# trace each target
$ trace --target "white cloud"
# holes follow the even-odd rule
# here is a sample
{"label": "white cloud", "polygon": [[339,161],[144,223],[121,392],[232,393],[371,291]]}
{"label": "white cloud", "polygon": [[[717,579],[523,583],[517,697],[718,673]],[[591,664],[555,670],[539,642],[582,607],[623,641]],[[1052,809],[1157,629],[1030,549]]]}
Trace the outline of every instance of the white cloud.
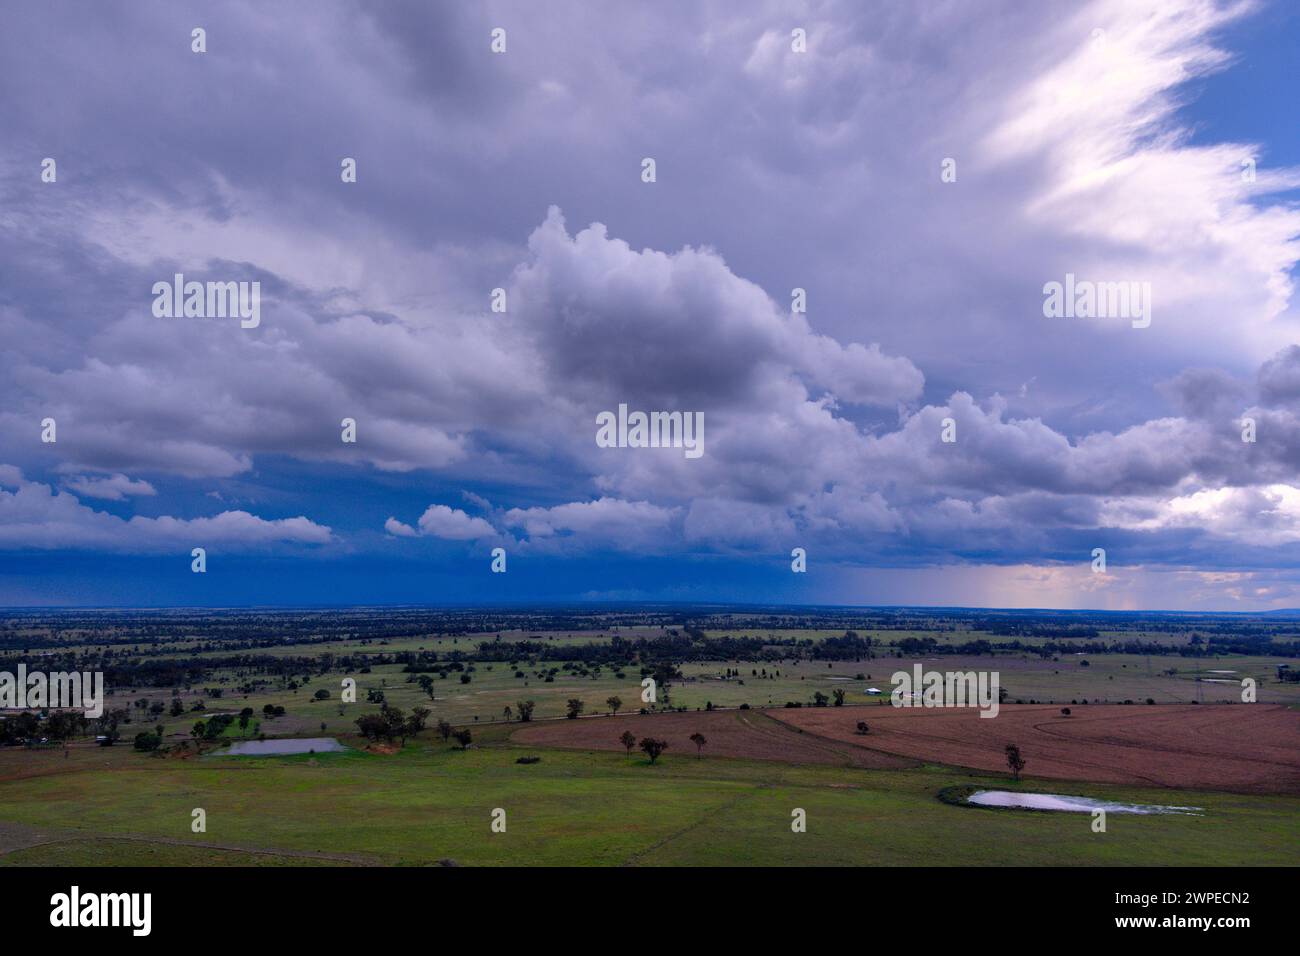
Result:
{"label": "white cloud", "polygon": [[592,501],[571,502],[546,508],[509,509],[502,518],[505,526],[524,530],[530,545],[544,544],[553,539],[570,539],[575,550],[602,547],[611,547],[628,552],[657,552],[678,536],[674,526],[680,516],[680,509],[658,506],[646,501],[629,501],[608,497],[602,497]]}
{"label": "white cloud", "polygon": [[419,532],[424,535],[451,540],[470,540],[497,536],[497,531],[484,519],[468,515],[466,512],[443,505],[433,504],[428,507],[418,520]]}
{"label": "white cloud", "polygon": [[418,532],[410,526],[390,516],[385,522],[384,527],[389,534],[398,537],[414,537],[418,536]]}
{"label": "white cloud", "polygon": [[183,519],[170,516],[123,518],[85,506],[73,495],[38,482],[19,480],[16,491],[0,490],[0,547],[50,549],[89,549],[130,552],[158,552],[174,548],[209,547],[217,546],[238,549],[328,544],[332,539],[331,530],[302,516],[277,519],[265,519],[241,510],[224,512],[211,516]]}
{"label": "white cloud", "polygon": [[1103,519],[1108,525],[1144,531],[1159,531],[1171,529],[1194,529],[1225,541],[1240,541],[1256,547],[1277,547],[1300,541],[1300,488],[1284,484],[1262,486],[1208,488],[1156,502],[1119,500],[1108,502],[1103,509]]}
{"label": "white cloud", "polygon": [[65,481],[66,486],[79,496],[107,500],[120,501],[129,497],[146,496],[156,496],[156,489],[146,480],[132,480],[120,472],[107,477],[103,478],[88,476],[76,476]]}

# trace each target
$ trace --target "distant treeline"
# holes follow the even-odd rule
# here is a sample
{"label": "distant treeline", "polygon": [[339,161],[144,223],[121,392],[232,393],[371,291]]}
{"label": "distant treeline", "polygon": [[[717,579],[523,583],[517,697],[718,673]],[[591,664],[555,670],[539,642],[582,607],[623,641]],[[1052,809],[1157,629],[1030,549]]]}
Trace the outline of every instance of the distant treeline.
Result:
{"label": "distant treeline", "polygon": [[983,635],[1029,639],[1097,639],[1109,634],[1177,634],[1193,632],[1207,639],[1300,641],[1300,614],[1237,614],[916,608],[827,608],[680,606],[589,607],[449,608],[398,607],[325,609],[0,610],[0,649],[27,652],[91,643],[104,647],[126,647],[131,652],[157,651],[174,642],[194,642],[196,651],[253,650],[264,647],[344,641],[367,643],[427,638],[539,632],[615,634],[625,628],[660,628],[681,633],[773,633],[792,630],[844,632],[905,631],[939,634],[972,633],[972,641]]}
{"label": "distant treeline", "polygon": [[[49,671],[102,671],[108,688],[199,688],[215,682],[237,689],[269,684],[292,689],[302,680],[329,673],[365,673],[381,665],[400,665],[409,676],[464,670],[462,664],[502,662],[516,667],[567,663],[653,672],[699,662],[861,661],[875,657],[1014,654],[1043,656],[1123,654],[1194,658],[1230,655],[1300,657],[1297,622],[1286,617],[1211,615],[1120,615],[1108,612],[973,612],[915,609],[774,609],[769,612],[679,608],[636,612],[624,610],[442,610],[397,608],[329,611],[0,612],[0,671],[16,672],[19,663]],[[429,638],[474,634],[460,646],[443,644],[436,650],[386,650],[385,641]],[[834,636],[816,638],[787,633],[812,627],[825,634],[831,621],[869,621],[861,628],[842,626]],[[547,640],[540,632],[585,632],[595,639],[581,643]],[[348,651],[312,653],[310,647],[328,641],[348,641]],[[1156,642],[1144,634],[1188,634],[1186,642]],[[652,635],[625,636],[619,627],[653,628]],[[302,649],[295,654],[265,654],[266,647]],[[893,640],[885,632],[904,629],[912,632]],[[501,630],[534,636],[514,639],[501,636]],[[858,630],[876,630],[874,639]]]}
{"label": "distant treeline", "polygon": [[[56,651],[40,655],[39,668],[46,671],[102,671],[108,687],[166,688],[203,686],[219,671],[235,686],[274,682],[291,687],[294,681],[332,673],[367,673],[376,666],[399,665],[409,675],[462,671],[467,663],[507,663],[513,665],[574,662],[585,665],[654,670],[664,666],[715,661],[778,663],[789,661],[856,661],[897,655],[902,657],[1011,654],[1042,656],[1121,654],[1193,658],[1226,655],[1300,657],[1300,641],[1274,642],[1255,637],[1193,639],[1190,644],[1174,645],[1139,640],[991,641],[942,642],[933,637],[907,637],[887,644],[851,631],[822,639],[757,636],[707,636],[696,627],[652,637],[627,638],[620,635],[576,645],[535,638],[510,642],[499,638],[462,649],[274,655],[244,652],[210,655],[129,656],[116,650]],[[0,655],[0,671],[15,672],[20,663],[35,667],[33,659],[12,652]]]}
{"label": "distant treeline", "polygon": [[1117,654],[1190,657],[1194,658],[1224,655],[1300,657],[1300,641],[1279,642],[1257,637],[1211,637],[1207,639],[1197,639],[1186,645],[1165,644],[1138,640],[1089,641],[1075,640],[1065,643],[1051,640],[1032,644],[1019,641],[994,641],[980,640],[962,643],[943,644],[932,638],[905,638],[896,643],[897,649],[906,656],[931,655],[979,655],[996,652],[1032,654],[1045,657],[1083,653],[1094,655]]}

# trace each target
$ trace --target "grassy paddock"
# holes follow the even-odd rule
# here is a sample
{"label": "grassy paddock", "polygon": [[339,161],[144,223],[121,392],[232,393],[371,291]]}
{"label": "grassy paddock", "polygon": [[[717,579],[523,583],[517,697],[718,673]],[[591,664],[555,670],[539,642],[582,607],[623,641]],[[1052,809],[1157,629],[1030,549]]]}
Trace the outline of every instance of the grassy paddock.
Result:
{"label": "grassy paddock", "polygon": [[[507,744],[500,728],[480,734],[486,745],[460,752],[424,735],[393,756],[358,752],[281,758],[166,759],[135,754],[123,748],[95,749],[67,758],[44,755],[36,776],[18,777],[26,753],[0,753],[0,824],[13,828],[46,828],[52,841],[0,855],[0,865],[110,865],[434,864],[449,860],[472,865],[904,865],[1300,865],[1300,798],[1132,788],[1027,779],[1015,786],[1004,777],[933,767],[902,771],[870,771],[667,754],[653,768],[640,756],[524,749]],[[985,812],[940,801],[942,788],[963,785],[1026,789],[1146,803],[1175,803],[1205,807],[1205,816],[1109,817],[1109,833],[1093,834],[1089,814]],[[207,833],[190,833],[191,811],[198,806],[207,812]],[[790,815],[796,807],[807,812],[807,832],[792,833]],[[490,832],[493,809],[507,811],[506,833]],[[517,757],[540,754],[540,763],[520,766]]]}

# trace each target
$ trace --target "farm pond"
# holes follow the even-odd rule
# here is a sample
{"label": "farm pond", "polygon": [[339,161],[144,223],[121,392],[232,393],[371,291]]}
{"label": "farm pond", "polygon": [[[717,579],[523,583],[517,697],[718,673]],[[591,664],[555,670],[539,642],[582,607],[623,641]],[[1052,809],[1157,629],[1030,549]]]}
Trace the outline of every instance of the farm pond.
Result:
{"label": "farm pond", "polygon": [[1090,813],[1099,809],[1111,813],[1148,814],[1197,814],[1201,808],[1194,807],[1130,804],[1076,796],[1050,794],[981,790],[970,795],[966,802],[979,806],[1053,811]]}
{"label": "farm pond", "polygon": [[214,755],[219,756],[241,755],[246,756],[272,756],[311,753],[340,752],[348,749],[333,738],[302,738],[238,741],[234,743],[226,750]]}

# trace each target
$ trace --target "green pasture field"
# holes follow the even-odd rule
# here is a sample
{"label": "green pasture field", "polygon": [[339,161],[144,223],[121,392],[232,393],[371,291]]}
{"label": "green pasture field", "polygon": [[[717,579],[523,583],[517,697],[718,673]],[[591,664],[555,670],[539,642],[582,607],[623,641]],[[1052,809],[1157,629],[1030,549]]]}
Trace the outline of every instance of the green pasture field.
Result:
{"label": "green pasture field", "polygon": [[[279,865],[431,865],[448,861],[469,865],[1038,865],[1300,865],[1300,798],[1134,788],[1026,779],[1016,786],[1005,777],[932,766],[899,772],[803,766],[668,753],[653,767],[641,755],[519,749],[501,726],[480,729],[469,751],[454,750],[427,732],[395,754],[347,753],[275,758],[205,757],[185,760],[139,754],[124,747],[0,752],[0,865]],[[936,794],[950,785],[1009,787],[1144,803],[1203,807],[1204,816],[1109,816],[1107,833],[1093,833],[1089,815],[984,810],[941,803]],[[493,833],[489,827],[496,807],[506,811],[506,833]],[[192,810],[206,810],[207,832],[191,833]],[[795,809],[806,811],[807,832],[791,832]],[[516,764],[524,753],[542,756],[537,764]]]}

